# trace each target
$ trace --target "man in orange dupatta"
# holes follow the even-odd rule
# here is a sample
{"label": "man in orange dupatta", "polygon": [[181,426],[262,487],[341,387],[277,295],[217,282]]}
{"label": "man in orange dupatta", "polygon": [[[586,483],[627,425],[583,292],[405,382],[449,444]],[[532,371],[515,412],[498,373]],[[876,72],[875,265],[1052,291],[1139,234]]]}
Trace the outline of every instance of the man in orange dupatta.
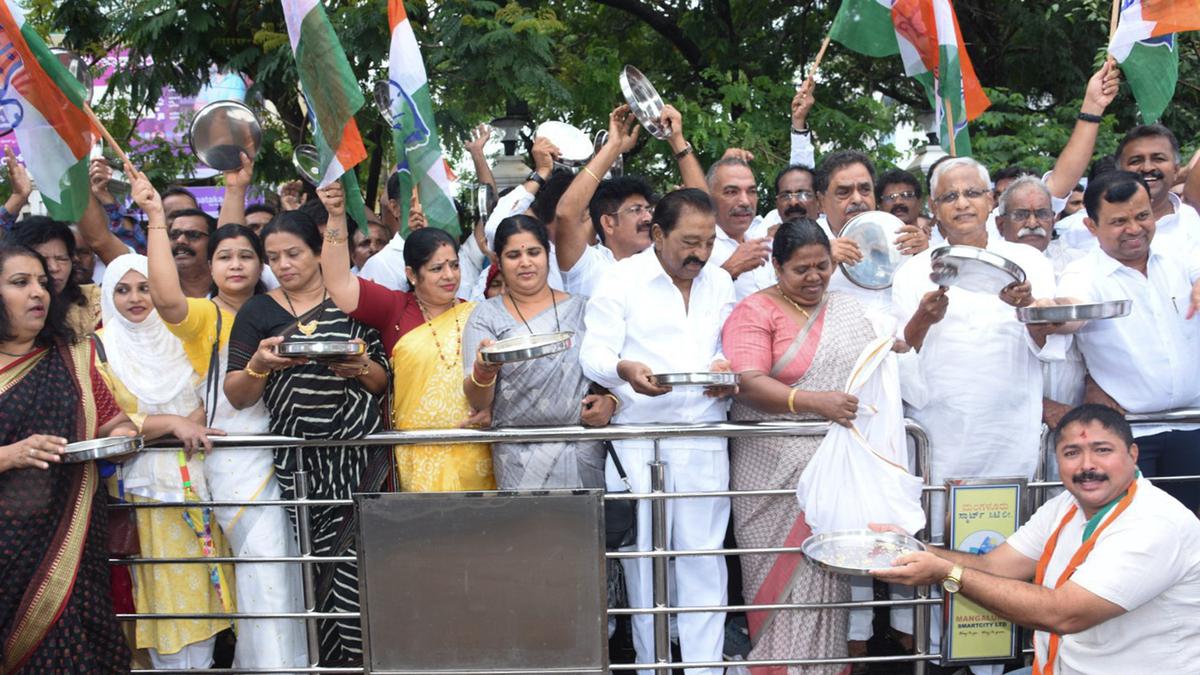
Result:
{"label": "man in orange dupatta", "polygon": [[1200,521],[1179,502],[1141,476],[1136,464],[1138,450],[1129,426],[1120,412],[1090,403],[1068,412],[1056,428],[1056,455],[1066,492],[1046,503],[1003,545],[982,556],[935,548],[898,558],[892,568],[872,571],[877,578],[912,585],[941,583],[947,593],[960,593],[1002,617],[1034,629],[1035,660],[1031,672],[1035,675],[1067,675],[1073,673],[1195,673],[1200,655]]}

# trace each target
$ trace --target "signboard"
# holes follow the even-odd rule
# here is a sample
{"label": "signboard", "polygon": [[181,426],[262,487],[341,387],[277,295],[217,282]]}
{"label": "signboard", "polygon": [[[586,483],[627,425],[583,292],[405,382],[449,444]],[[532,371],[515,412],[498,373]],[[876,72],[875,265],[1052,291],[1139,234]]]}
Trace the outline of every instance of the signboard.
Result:
{"label": "signboard", "polygon": [[[1027,483],[1024,478],[1000,478],[996,479],[953,479],[947,482],[947,543],[953,550],[982,555],[997,547],[1016,531],[1022,520],[1022,505]],[[993,614],[960,594],[949,594],[943,604],[943,627],[942,651],[944,660],[950,663],[1008,660],[1016,658],[1018,629],[1014,624]]]}

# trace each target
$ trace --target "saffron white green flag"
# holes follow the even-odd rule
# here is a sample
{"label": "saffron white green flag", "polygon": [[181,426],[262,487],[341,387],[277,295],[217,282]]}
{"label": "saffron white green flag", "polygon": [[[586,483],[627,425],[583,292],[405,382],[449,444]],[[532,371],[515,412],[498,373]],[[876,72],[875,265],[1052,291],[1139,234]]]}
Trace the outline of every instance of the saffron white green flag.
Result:
{"label": "saffron white green flag", "polygon": [[430,226],[445,230],[457,236],[460,232],[457,214],[453,201],[446,161],[444,159],[434,118],[434,112],[421,53],[411,24],[407,17],[403,0],[388,0],[388,15],[391,32],[389,63],[389,113],[400,179],[400,210],[403,232],[407,233],[410,200],[415,185],[426,220]]}
{"label": "saffron white green flag", "polygon": [[92,124],[83,108],[86,103],[84,87],[67,70],[50,50],[32,26],[27,23],[17,3],[7,0],[0,4],[0,67],[3,90],[0,94],[0,131],[14,131],[22,157],[53,219],[75,223],[81,218],[89,199],[88,162],[95,136]]}
{"label": "saffron white green flag", "polygon": [[1200,0],[1123,0],[1117,29],[1107,50],[1119,65],[1146,123],[1156,123],[1173,98],[1178,78],[1178,56],[1175,33],[1192,30],[1200,30]]}
{"label": "saffron white green flag", "polygon": [[321,171],[319,187],[324,187],[341,178],[345,188],[347,213],[356,221],[360,230],[367,230],[365,206],[353,168],[367,156],[354,116],[364,106],[365,98],[338,38],[319,0],[281,0],[290,42],[295,57],[300,83],[314,126],[314,144],[319,151]]}
{"label": "saffron white green flag", "polygon": [[975,74],[964,44],[950,0],[843,0],[831,30],[831,38],[853,50],[869,56],[880,57],[900,54],[906,73],[924,86],[932,109],[936,112],[941,144],[951,155],[969,155],[971,151],[967,123],[980,115],[990,104]]}

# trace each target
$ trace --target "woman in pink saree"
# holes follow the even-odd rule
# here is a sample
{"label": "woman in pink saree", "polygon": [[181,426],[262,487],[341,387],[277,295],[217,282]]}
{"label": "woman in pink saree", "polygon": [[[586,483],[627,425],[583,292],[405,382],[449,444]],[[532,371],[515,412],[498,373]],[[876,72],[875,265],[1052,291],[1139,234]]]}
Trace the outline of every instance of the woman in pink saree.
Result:
{"label": "woman in pink saree", "polygon": [[[740,390],[731,412],[731,420],[825,420],[849,426],[858,408],[857,398],[841,392],[860,353],[875,334],[860,305],[851,296],[826,290],[834,269],[828,238],[816,223],[806,218],[782,224],[774,237],[772,260],[779,283],[746,298],[732,312],[723,329],[723,347],[734,371],[741,375]],[[749,660],[845,657],[847,650],[848,613],[846,609],[757,611],[747,614],[753,645]],[[741,558],[744,597],[756,604],[850,601],[848,578],[819,569],[797,554],[746,555]],[[819,436],[731,438],[731,489],[792,489],[823,439]],[[785,497],[738,497],[733,500],[734,531],[739,548],[798,546],[811,534],[796,499]],[[849,673],[849,665],[752,667],[754,675]]]}

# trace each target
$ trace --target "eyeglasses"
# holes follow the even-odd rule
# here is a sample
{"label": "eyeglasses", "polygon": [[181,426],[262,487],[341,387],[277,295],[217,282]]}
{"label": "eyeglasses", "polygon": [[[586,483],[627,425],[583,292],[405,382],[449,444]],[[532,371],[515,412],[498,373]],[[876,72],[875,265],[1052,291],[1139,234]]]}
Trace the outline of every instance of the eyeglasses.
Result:
{"label": "eyeglasses", "polygon": [[897,192],[881,196],[881,203],[888,203],[897,201],[901,199],[913,199],[917,197],[915,191],[909,190]]}
{"label": "eyeglasses", "polygon": [[654,209],[652,206],[646,205],[633,205],[623,209],[619,209],[608,214],[619,217],[619,216],[626,213],[631,214],[636,217],[639,217],[645,214],[653,215]]}
{"label": "eyeglasses", "polygon": [[201,239],[208,237],[208,233],[195,230],[169,230],[168,233],[169,240],[175,240],[182,236],[189,242],[195,242]]}
{"label": "eyeglasses", "polygon": [[975,200],[983,198],[989,191],[977,188],[969,188],[962,191],[952,191],[936,197],[934,201],[942,205],[948,205],[957,202],[960,196],[964,196],[969,200]]}
{"label": "eyeglasses", "polygon": [[786,202],[793,201],[799,201],[810,200],[815,197],[815,192],[808,190],[797,190],[799,191],[782,192],[778,193],[777,198],[782,201]]}
{"label": "eyeglasses", "polygon": [[1032,215],[1036,220],[1045,222],[1053,219],[1055,214],[1051,209],[1043,208],[1034,210],[1024,209],[1016,209],[1007,213],[1005,216],[1015,222],[1026,222]]}

